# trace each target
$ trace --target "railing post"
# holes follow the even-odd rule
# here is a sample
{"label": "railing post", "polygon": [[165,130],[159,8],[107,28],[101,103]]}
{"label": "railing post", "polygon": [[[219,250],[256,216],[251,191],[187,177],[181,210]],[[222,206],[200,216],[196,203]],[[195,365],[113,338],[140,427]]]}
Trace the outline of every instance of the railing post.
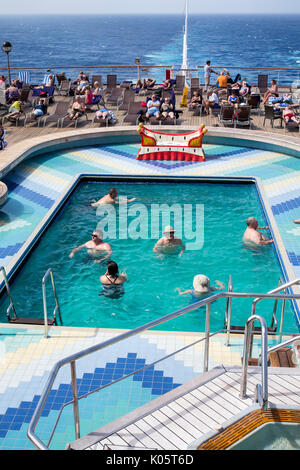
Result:
{"label": "railing post", "polygon": [[204,361],[203,371],[205,372],[208,371],[209,351],[209,345],[210,325],[210,321],[211,307],[211,303],[208,303],[206,306],[206,323],[205,342]]}
{"label": "railing post", "polygon": [[[232,303],[232,299],[230,296],[227,300],[227,329],[226,342],[226,346],[229,346],[230,342],[230,335],[231,321]],[[232,277],[233,276],[229,275],[228,290],[230,292],[232,292],[233,288],[232,283]]]}
{"label": "railing post", "polygon": [[45,339],[46,338],[48,338],[48,326],[47,309],[46,295],[45,278],[43,278],[42,282],[43,300],[44,319]]}
{"label": "railing post", "polygon": [[16,319],[17,317],[14,305],[12,298],[10,289],[8,281],[6,274],[5,268],[2,266],[0,269],[2,273],[5,284],[7,290],[8,296],[10,300],[10,303],[14,313],[14,318]]}
{"label": "railing post", "polygon": [[79,416],[79,412],[78,395],[76,377],[76,366],[75,361],[71,361],[70,364],[71,368],[72,388],[73,397],[74,405],[73,404],[74,413],[75,433],[76,439],[80,439],[80,433]]}

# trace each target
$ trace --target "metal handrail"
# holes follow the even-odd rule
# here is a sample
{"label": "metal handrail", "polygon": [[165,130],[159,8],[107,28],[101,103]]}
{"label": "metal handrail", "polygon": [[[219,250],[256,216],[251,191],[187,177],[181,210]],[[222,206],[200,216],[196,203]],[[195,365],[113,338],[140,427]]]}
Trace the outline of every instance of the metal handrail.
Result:
{"label": "metal handrail", "polygon": [[[228,297],[227,299],[226,306],[226,315],[225,313],[226,323],[227,332],[226,339],[226,346],[229,346],[230,338],[231,319],[232,307],[232,298]],[[229,274],[228,288],[228,292],[232,292],[233,290],[232,276],[230,275]]]}
{"label": "metal handrail", "polygon": [[77,432],[77,437],[79,434],[79,420],[76,375],[74,365],[76,360],[126,339],[136,335],[146,330],[154,327],[197,309],[206,305],[206,325],[204,355],[204,371],[208,370],[209,339],[210,319],[210,309],[211,303],[219,299],[228,297],[233,298],[247,298],[292,299],[300,299],[300,295],[292,294],[272,294],[225,292],[220,292],[207,298],[159,318],[134,329],[121,334],[103,342],[92,346],[60,360],[53,366],[42,394],[34,412],[27,431],[27,436],[37,449],[48,450],[48,448],[38,437],[35,433],[35,429],[47,399],[59,370],[66,364],[71,364],[72,386],[73,390],[74,410],[75,428]]}
{"label": "metal handrail", "polygon": [[14,315],[14,319],[18,318],[17,317],[17,316],[11,293],[8,280],[7,278],[6,271],[4,266],[2,266],[1,265],[0,270],[2,273],[4,281],[8,295],[10,302],[9,306],[6,313],[8,317],[8,319],[10,318],[9,315],[11,309],[13,309]]}
{"label": "metal handrail", "polygon": [[250,351],[252,332],[252,325],[255,321],[259,321],[261,325],[261,338],[262,362],[261,366],[262,374],[262,386],[257,386],[256,388],[257,398],[263,410],[267,409],[268,401],[268,381],[267,358],[267,329],[266,322],[264,318],[257,315],[252,315],[247,321],[245,326],[244,349],[242,371],[242,375],[240,395],[242,399],[246,398],[247,382],[247,378],[248,364]]}
{"label": "metal handrail", "polygon": [[51,268],[49,268],[45,274],[42,280],[43,305],[44,317],[45,338],[48,338],[48,314],[47,310],[46,289],[46,280],[50,275],[52,287],[55,301],[55,307],[53,313],[53,317],[56,323],[56,312],[58,312],[60,320],[61,325],[62,321],[60,309],[57,296],[56,291],[54,280],[53,273]]}

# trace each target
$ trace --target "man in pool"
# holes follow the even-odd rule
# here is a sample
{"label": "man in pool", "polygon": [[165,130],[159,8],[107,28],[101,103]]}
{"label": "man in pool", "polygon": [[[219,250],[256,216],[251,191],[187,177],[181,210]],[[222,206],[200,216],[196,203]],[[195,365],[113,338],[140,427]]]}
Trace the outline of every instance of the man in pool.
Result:
{"label": "man in pool", "polygon": [[250,241],[250,246],[251,244],[260,245],[266,245],[274,242],[273,241],[272,239],[267,239],[262,233],[257,230],[260,229],[269,229],[269,227],[258,227],[258,223],[255,217],[249,217],[246,221],[247,227],[245,232],[244,233],[243,238],[243,242],[247,245]]}
{"label": "man in pool", "polygon": [[132,202],[136,200],[136,198],[126,199],[124,202],[120,201],[117,200],[118,195],[117,190],[116,188],[111,188],[108,194],[104,196],[96,202],[92,202],[91,205],[91,206],[95,207],[100,205],[111,204],[120,204],[125,203]]}
{"label": "man in pool", "polygon": [[183,256],[182,255],[185,250],[185,246],[180,238],[176,238],[174,235],[175,231],[173,227],[169,226],[166,226],[164,232],[163,231],[164,236],[159,240],[158,240],[153,249],[154,253],[161,255],[162,254],[173,254],[178,252],[178,248],[182,248],[179,254],[179,256]]}
{"label": "man in pool", "polygon": [[[101,262],[109,258],[112,254],[112,249],[110,243],[105,243],[102,239],[104,234],[99,230],[94,230],[92,235],[92,239],[84,244],[74,248],[68,257],[73,258],[74,254],[84,248],[86,248],[89,255],[93,258],[95,258],[95,262]],[[105,257],[103,255],[106,253]]]}

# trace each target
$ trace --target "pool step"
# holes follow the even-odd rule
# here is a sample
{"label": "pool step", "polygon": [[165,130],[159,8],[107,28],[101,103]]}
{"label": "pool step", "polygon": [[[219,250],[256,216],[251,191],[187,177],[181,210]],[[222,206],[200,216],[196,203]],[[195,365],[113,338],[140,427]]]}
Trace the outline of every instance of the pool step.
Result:
{"label": "pool step", "polygon": [[[15,318],[10,318],[9,321],[10,323],[19,324],[42,325],[44,325],[44,319],[42,318],[31,318],[21,317],[17,317]],[[54,324],[56,324],[56,322],[53,318],[49,318],[51,319],[48,319],[48,325],[51,326]]]}
{"label": "pool step", "polygon": [[[233,333],[243,333],[245,329],[245,326],[231,326],[230,328],[230,332]],[[275,334],[276,332],[272,327],[268,327],[267,330],[268,334]],[[261,333],[261,327],[256,327],[252,328],[252,331],[256,333]]]}

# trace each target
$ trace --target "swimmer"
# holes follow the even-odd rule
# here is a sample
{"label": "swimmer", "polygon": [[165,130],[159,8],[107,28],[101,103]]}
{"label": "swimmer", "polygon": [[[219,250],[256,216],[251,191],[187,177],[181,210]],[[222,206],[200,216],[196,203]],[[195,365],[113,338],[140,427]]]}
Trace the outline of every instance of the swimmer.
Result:
{"label": "swimmer", "polygon": [[185,250],[185,246],[180,238],[176,238],[174,235],[175,231],[173,227],[169,226],[166,226],[164,232],[163,231],[164,236],[159,240],[158,240],[153,249],[154,253],[159,254],[172,254],[177,252],[178,251],[178,247],[181,247],[181,250],[179,254],[180,258]]}
{"label": "swimmer", "polygon": [[175,290],[180,294],[178,295],[192,294],[193,298],[200,299],[207,294],[208,294],[216,290],[220,290],[225,288],[225,286],[222,282],[217,280],[215,281],[217,285],[215,287],[210,285],[210,279],[206,276],[202,274],[199,274],[194,277],[193,282],[193,289],[186,290],[181,292],[180,288],[176,288]]}
{"label": "swimmer", "polygon": [[127,199],[124,201],[117,201],[118,194],[116,188],[111,188],[108,194],[104,196],[96,202],[92,202],[91,205],[91,206],[95,207],[96,206],[108,204],[120,204],[130,202],[132,202],[136,200],[136,198]]}
{"label": "swimmer", "polygon": [[108,261],[106,273],[100,277],[100,280],[103,290],[98,294],[107,297],[114,298],[118,298],[124,294],[123,282],[127,281],[127,277],[126,273],[118,274],[118,265],[113,261]]}
{"label": "swimmer", "polygon": [[[103,242],[102,237],[103,239],[103,233],[99,230],[94,230],[92,235],[92,239],[84,244],[77,247],[72,250],[69,256],[71,258],[73,258],[74,254],[84,248],[86,248],[89,255],[94,258],[98,258],[101,257],[101,260],[95,260],[95,262],[101,262],[109,258],[112,254],[112,249],[110,244]],[[102,256],[105,252],[107,253],[105,257]]]}
{"label": "swimmer", "polygon": [[300,219],[297,220],[293,219],[293,222],[297,224],[300,224]]}
{"label": "swimmer", "polygon": [[249,217],[246,222],[247,226],[247,228],[243,236],[243,241],[246,245],[248,241],[249,242],[253,243],[256,245],[266,245],[274,242],[272,239],[267,239],[262,233],[257,230],[260,229],[264,229],[268,230],[270,228],[268,227],[258,227],[258,223],[255,217]]}

